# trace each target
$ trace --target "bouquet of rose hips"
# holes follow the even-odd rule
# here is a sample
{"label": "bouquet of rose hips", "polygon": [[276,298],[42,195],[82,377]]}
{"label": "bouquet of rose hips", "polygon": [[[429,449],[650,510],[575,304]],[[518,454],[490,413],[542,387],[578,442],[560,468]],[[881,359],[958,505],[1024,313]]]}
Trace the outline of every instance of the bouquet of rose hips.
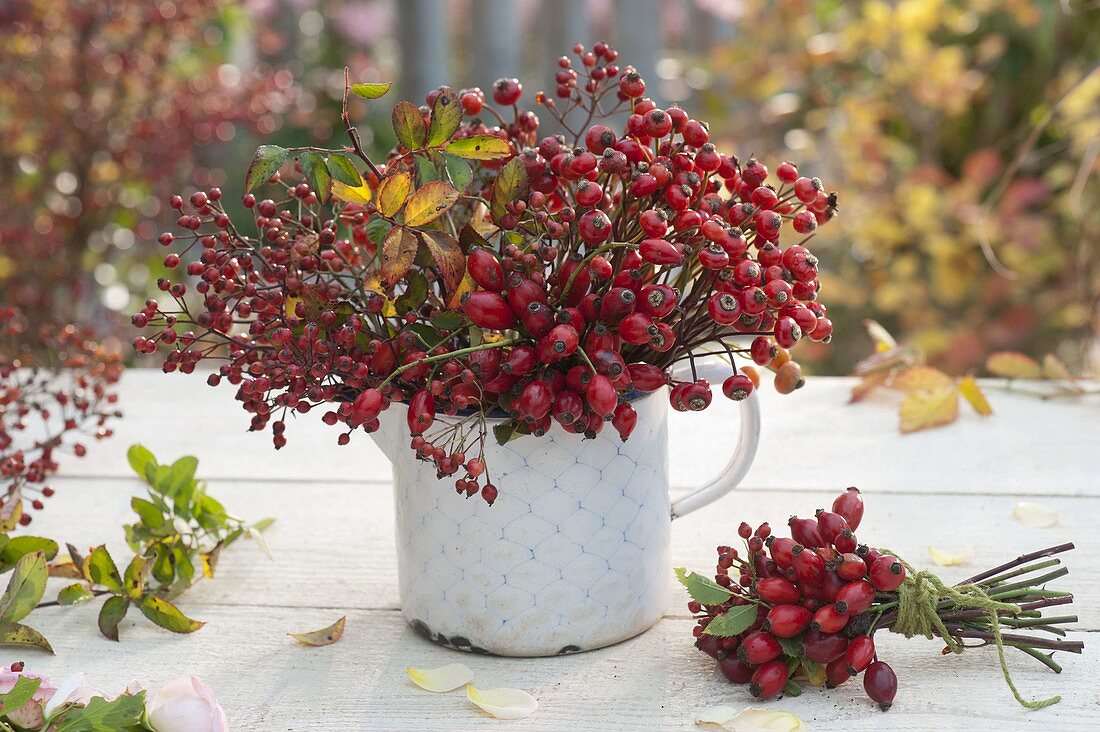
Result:
{"label": "bouquet of rose hips", "polygon": [[1044,609],[1072,603],[1072,594],[1043,588],[1044,584],[1069,572],[1054,555],[1073,549],[1070,543],[1027,554],[949,587],[927,570],[918,572],[892,553],[858,543],[855,534],[865,510],[860,491],[851,486],[833,502],[832,511],[818,510],[815,518],[790,518],[790,538],[773,536],[767,522],[755,529],[742,522],[738,532],[747,547],[744,554],[728,546],[719,546],[715,581],[677,568],[676,575],[692,597],[687,608],[696,616],[695,646],[718,661],[718,668],[731,683],[748,684],[751,695],[763,699],[801,692],[800,680],[833,689],[862,673],[867,695],[887,711],[896,696],[898,679],[891,667],[877,656],[874,635],[880,631],[942,639],[947,653],[994,644],[1004,677],[1018,702],[1029,708],[1041,708],[1060,701],[1060,696],[1035,702],[1024,700],[1010,678],[1004,648],[1013,647],[1060,673],[1061,667],[1053,660],[1051,651],[1083,652],[1083,642],[1058,639],[1066,634],[1058,625],[1077,622],[1077,615],[1043,615]]}
{"label": "bouquet of rose hips", "polygon": [[[702,410],[712,402],[712,386],[695,375],[696,356],[720,354],[731,362],[722,393],[743,400],[760,384],[759,366],[773,370],[776,389],[785,394],[802,385],[801,369],[788,352],[802,337],[828,342],[833,327],[819,298],[818,261],[804,244],[836,211],[836,196],[786,162],[774,169],[720,153],[710,141],[707,126],[676,107],[662,109],[644,96],[646,82],[604,42],[590,50],[574,47],[579,63],[559,58],[555,98],[539,92],[534,101],[568,133],[539,137],[539,117],[518,107],[523,88],[515,78],[495,82],[490,101],[480,89],[437,88],[420,107],[402,100],[391,111],[396,144],[383,165],[366,155],[348,113],[348,94],[374,99],[388,91],[388,83],[345,84],[344,118],[349,144],[338,149],[259,147],[246,176],[248,188],[266,185],[276,192],[267,198],[245,195],[255,235],[230,220],[218,189],[170,199],[184,234],[162,233],[166,268],[185,272],[157,283],[165,295],[133,315],[134,326],[151,330],[133,343],[144,354],[165,346],[164,371],[192,372],[203,359],[221,360],[209,383],[230,382],[256,430],[271,428],[276,448],[284,446],[286,416],[324,410],[323,421],[340,429],[340,445],[357,429],[376,430],[382,413],[394,402],[406,402],[412,450],[456,481],[456,491],[492,502],[498,493],[482,454],[488,415],[505,415],[510,422],[493,430],[498,441],[560,428],[590,437],[610,426],[627,440],[637,420],[631,397],[667,387],[677,410]],[[625,111],[624,130],[597,122]],[[691,379],[674,378],[672,368],[690,362]],[[436,419],[437,413],[465,417],[461,423]]]}

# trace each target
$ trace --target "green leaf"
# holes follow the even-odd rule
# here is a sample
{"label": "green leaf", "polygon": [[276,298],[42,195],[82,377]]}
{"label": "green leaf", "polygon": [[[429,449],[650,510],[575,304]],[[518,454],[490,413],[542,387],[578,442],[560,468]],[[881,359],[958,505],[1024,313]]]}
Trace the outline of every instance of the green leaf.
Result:
{"label": "green leaf", "polygon": [[331,625],[321,629],[304,633],[287,633],[289,635],[305,645],[318,647],[332,644],[339,640],[343,633],[346,622],[346,616],[339,619]]}
{"label": "green leaf", "polygon": [[18,487],[0,505],[0,532],[7,532],[15,530],[19,526],[20,519],[23,513],[23,502],[20,496]]}
{"label": "green leaf", "polygon": [[142,523],[147,527],[153,529],[157,528],[165,524],[166,519],[161,509],[151,502],[147,500],[134,496],[131,500],[131,507],[139,517]]}
{"label": "green leaf", "polygon": [[16,536],[9,539],[0,552],[0,571],[6,571],[18,562],[25,555],[38,551],[42,552],[47,560],[51,560],[57,555],[59,548],[55,541],[41,537],[27,536]]}
{"label": "green leaf", "polygon": [[80,604],[92,600],[95,596],[84,583],[77,582],[69,585],[60,590],[57,597],[58,604],[66,606]]}
{"label": "green leaf", "polygon": [[0,708],[13,711],[18,709],[31,699],[42,683],[42,679],[25,676],[19,676],[16,680],[14,687],[7,694],[0,695]]}
{"label": "green leaf", "polygon": [[6,590],[0,598],[0,622],[18,622],[28,615],[37,605],[43,596],[48,575],[47,564],[44,554],[39,551],[22,556],[15,566]]}
{"label": "green leaf", "polygon": [[327,164],[328,170],[332,178],[345,184],[351,186],[356,187],[362,185],[362,177],[352,161],[347,156],[336,154],[331,154],[328,159]]}
{"label": "green leaf", "polygon": [[172,632],[185,634],[194,632],[203,627],[206,623],[188,618],[170,602],[154,595],[148,595],[141,602],[139,608],[146,617],[157,625]]}
{"label": "green leaf", "polygon": [[268,559],[274,559],[263,533],[253,528],[249,528],[247,531],[248,538],[255,542],[258,547]]}
{"label": "green leaf", "polygon": [[437,316],[431,319],[431,323],[436,329],[449,331],[454,330],[460,327],[466,322],[464,316],[456,310],[444,310]]}
{"label": "green leaf", "polygon": [[803,656],[805,651],[802,641],[802,636],[784,638],[777,638],[779,644],[787,656],[795,658],[799,658]]}
{"label": "green leaf", "polygon": [[379,243],[383,242],[390,230],[393,228],[391,223],[378,216],[374,216],[366,223],[366,232],[369,238],[372,242]]}
{"label": "green leaf", "polygon": [[522,436],[531,434],[529,428],[523,423],[517,425],[510,421],[503,422],[493,427],[493,432],[498,444],[503,445]]}
{"label": "green leaf", "polygon": [[127,452],[127,458],[131,467],[138,476],[144,479],[147,475],[147,466],[156,466],[157,462],[153,454],[146,448],[138,443],[130,446]]}
{"label": "green leaf", "polygon": [[520,198],[526,193],[528,186],[528,179],[521,157],[514,157],[503,166],[494,182],[490,208],[493,219],[498,222],[507,214],[506,206],[514,200]]}
{"label": "green leaf", "polygon": [[783,693],[789,696],[796,697],[802,693],[802,690],[798,683],[789,679],[784,686]]}
{"label": "green leaf", "polygon": [[147,729],[141,724],[145,714],[146,692],[142,691],[135,695],[123,694],[110,701],[102,697],[93,697],[84,707],[75,707],[54,723],[50,728],[56,732],[116,732],[126,730],[136,730]]}
{"label": "green leaf", "polygon": [[704,632],[709,635],[720,637],[731,637],[741,634],[755,622],[757,614],[757,605],[750,605],[735,606],[725,613],[714,618],[707,626]]}
{"label": "green leaf", "polygon": [[83,575],[84,571],[84,565],[85,559],[82,553],[71,543],[67,543],[66,546],[71,560],[78,571]]}
{"label": "green leaf", "polygon": [[399,144],[409,151],[415,151],[423,148],[427,132],[421,112],[416,106],[409,102],[404,100],[397,103],[393,109],[391,116],[392,125]]}
{"label": "green leaf", "polygon": [[263,532],[270,528],[277,520],[273,517],[267,517],[252,524],[250,528],[257,530],[255,531]]}
{"label": "green leaf", "polygon": [[172,583],[175,578],[176,571],[174,564],[171,560],[171,552],[163,545],[158,545],[155,551],[156,555],[153,563],[152,574],[156,580],[164,585],[168,585]]}
{"label": "green leaf", "polygon": [[31,627],[14,622],[0,623],[0,645],[36,647],[53,655],[54,652],[51,645],[43,635]]}
{"label": "green leaf", "polygon": [[324,157],[316,152],[309,151],[300,155],[299,159],[308,182],[320,201],[324,202],[330,197],[332,188],[332,178],[330,174]]}
{"label": "green leaf", "polygon": [[290,153],[287,149],[274,145],[261,145],[257,149],[249,165],[246,175],[246,192],[250,191],[255,187],[264,183],[274,175],[285,161]]}
{"label": "green leaf", "polygon": [[85,574],[93,584],[105,587],[113,592],[123,593],[123,582],[117,566],[104,545],[94,548],[92,553],[85,562]]}
{"label": "green leaf", "polygon": [[510,142],[506,139],[487,134],[470,136],[454,140],[446,148],[446,152],[466,159],[483,160],[497,160],[513,154],[513,149]]}
{"label": "green leaf", "polygon": [[464,252],[468,254],[470,250],[476,247],[486,248],[491,251],[495,251],[490,242],[468,223],[463,226],[459,232],[459,242],[462,247]]}
{"label": "green leaf", "polygon": [[118,625],[125,616],[130,606],[130,599],[120,596],[110,596],[104,604],[98,616],[98,625],[101,632],[108,640],[119,641]]}
{"label": "green leaf", "polygon": [[453,91],[439,93],[432,107],[427,139],[427,147],[434,147],[438,146],[450,139],[460,126],[463,114],[463,110],[458,101],[458,94]]}
{"label": "green leaf", "polygon": [[[170,496],[174,497],[192,487],[199,460],[192,456],[183,456],[177,460],[170,466],[165,490],[163,492]],[[187,491],[187,499],[190,499],[190,491]]]}
{"label": "green leaf", "polygon": [[144,590],[146,571],[150,563],[150,559],[140,556],[135,556],[131,561],[127,568],[124,576],[125,588],[127,594],[132,598],[136,600],[140,599]]}
{"label": "green leaf", "polygon": [[416,310],[424,304],[428,293],[428,282],[422,273],[418,271],[411,271],[406,278],[407,286],[405,292],[393,302],[397,315],[402,316],[406,313]]}
{"label": "green leaf", "polygon": [[430,182],[440,180],[441,176],[439,171],[429,155],[415,155],[417,179],[419,185],[423,185]]}
{"label": "green leaf", "polygon": [[453,186],[460,192],[466,192],[473,178],[473,171],[470,165],[463,158],[444,151],[442,154],[445,162],[445,169]]}
{"label": "green leaf", "polygon": [[719,605],[730,599],[732,592],[706,577],[693,572],[689,572],[684,568],[675,568],[674,572],[678,581],[684,585],[692,599],[703,605]]}
{"label": "green leaf", "polygon": [[362,98],[371,100],[380,98],[390,91],[393,82],[364,82],[350,85],[350,91],[354,94]]}

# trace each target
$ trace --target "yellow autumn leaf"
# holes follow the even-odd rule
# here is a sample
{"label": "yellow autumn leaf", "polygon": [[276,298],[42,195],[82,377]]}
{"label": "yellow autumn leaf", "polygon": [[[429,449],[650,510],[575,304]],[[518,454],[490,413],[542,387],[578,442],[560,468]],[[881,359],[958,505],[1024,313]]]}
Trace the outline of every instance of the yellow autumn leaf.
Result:
{"label": "yellow autumn leaf", "polygon": [[372,194],[369,187],[364,181],[358,186],[350,186],[334,179],[331,185],[331,193],[334,198],[350,203],[364,205],[370,202],[372,198]]}
{"label": "yellow autumn leaf", "polygon": [[974,409],[977,413],[983,416],[987,416],[992,414],[992,409],[983,392],[973,376],[968,376],[959,381],[958,386],[958,391]]}
{"label": "yellow autumn leaf", "polygon": [[918,366],[901,371],[894,379],[891,386],[907,392],[922,391],[937,391],[943,389],[954,389],[954,383],[951,377],[939,370],[929,366]]}
{"label": "yellow autumn leaf", "polygon": [[339,640],[342,636],[346,623],[346,616],[343,616],[329,626],[317,630],[300,633],[287,633],[292,637],[304,645],[317,647],[329,645]]}
{"label": "yellow autumn leaf", "polygon": [[814,687],[819,688],[825,684],[827,679],[826,668],[824,664],[803,660],[802,667],[810,684]]}
{"label": "yellow autumn leaf", "polygon": [[409,667],[406,670],[409,677],[416,685],[428,691],[439,693],[452,691],[468,684],[473,680],[473,671],[462,663],[453,663],[439,667],[430,669],[420,669]]}
{"label": "yellow autumn leaf", "polygon": [[925,429],[949,424],[957,418],[958,410],[958,394],[953,384],[946,388],[914,391],[907,394],[900,407],[899,414],[899,428],[902,433],[909,433]]}
{"label": "yellow autumn leaf", "polygon": [[453,186],[443,181],[433,181],[416,190],[406,203],[405,220],[405,226],[422,226],[435,220],[448,211],[458,199],[459,193]]}
{"label": "yellow autumn leaf", "polygon": [[499,719],[521,719],[529,716],[538,708],[538,701],[530,694],[522,690],[509,688],[497,688],[484,690],[478,689],[471,684],[466,686],[468,699],[486,712]]}
{"label": "yellow autumn leaf", "polygon": [[412,175],[407,171],[400,171],[383,179],[379,185],[377,192],[378,196],[377,206],[382,215],[392,218],[401,208],[405,203],[411,191],[413,183]]}
{"label": "yellow autumn leaf", "polygon": [[1001,351],[989,356],[986,363],[986,369],[994,375],[1009,378],[1038,378],[1042,376],[1042,368],[1035,360],[1021,353],[1008,351]]}
{"label": "yellow autumn leaf", "polygon": [[876,351],[887,351],[897,347],[897,343],[893,336],[879,323],[872,319],[866,319],[863,324],[867,330],[869,335],[874,342]]}

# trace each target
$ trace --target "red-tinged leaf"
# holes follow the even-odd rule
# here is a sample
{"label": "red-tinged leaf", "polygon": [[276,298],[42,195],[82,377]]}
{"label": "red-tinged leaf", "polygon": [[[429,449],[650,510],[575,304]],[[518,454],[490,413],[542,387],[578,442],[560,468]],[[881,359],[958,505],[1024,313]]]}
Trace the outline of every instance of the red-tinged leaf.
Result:
{"label": "red-tinged leaf", "polygon": [[1033,359],[1021,353],[1008,351],[1001,351],[989,356],[986,363],[986,369],[994,375],[1009,378],[1040,378],[1042,374],[1042,367]]}
{"label": "red-tinged leaf", "polygon": [[118,642],[118,625],[125,616],[131,603],[127,598],[119,596],[112,596],[107,599],[102,607],[98,617],[98,625],[101,632],[107,639]]}
{"label": "red-tinged leaf", "polygon": [[446,291],[450,292],[457,288],[461,282],[466,270],[466,259],[457,240],[449,234],[439,231],[429,230],[421,233],[423,242],[433,258],[442,278]]}
{"label": "red-tinged leaf", "polygon": [[958,382],[958,391],[980,416],[987,416],[992,414],[992,409],[982,390],[972,376],[967,376]]}
{"label": "red-tinged leaf", "polygon": [[884,385],[889,377],[889,372],[884,371],[871,373],[863,378],[856,384],[852,388],[850,399],[850,403],[855,403],[861,401],[878,388]]}
{"label": "red-tinged leaf", "polygon": [[900,407],[899,413],[900,419],[899,426],[901,433],[908,433],[949,424],[958,417],[958,393],[953,384],[949,387],[936,390],[927,390],[913,391],[907,394]]}
{"label": "red-tinged leaf", "polygon": [[408,200],[405,212],[405,225],[417,227],[425,225],[437,219],[448,211],[458,199],[459,195],[458,191],[448,183],[441,181],[433,181],[416,190]]}
{"label": "red-tinged leaf", "polygon": [[457,94],[453,90],[440,93],[433,104],[427,138],[427,147],[435,147],[441,145],[452,137],[460,125],[463,115],[463,110]]}
{"label": "red-tinged leaf", "polygon": [[377,192],[377,205],[380,212],[385,216],[391,218],[396,215],[405,203],[412,189],[413,182],[411,173],[407,171],[399,171],[383,179],[379,185]]}
{"label": "red-tinged leaf", "polygon": [[317,647],[329,645],[339,640],[342,636],[346,622],[346,616],[339,619],[331,625],[321,629],[302,633],[287,633],[292,637],[301,643],[305,645]]}
{"label": "red-tinged leaf", "polygon": [[383,242],[381,250],[381,273],[383,277],[389,284],[393,284],[405,276],[414,261],[418,245],[418,239],[413,233],[403,227],[397,226],[391,229]]}
{"label": "red-tinged leaf", "polygon": [[525,195],[528,188],[528,179],[522,159],[518,157],[514,157],[502,167],[494,183],[490,209],[493,220],[498,223],[507,213],[506,208],[509,203]]}
{"label": "red-tinged leaf", "polygon": [[447,153],[468,159],[477,160],[496,160],[507,157],[513,154],[513,149],[508,140],[492,135],[473,135],[452,141],[446,148]]}
{"label": "red-tinged leaf", "polygon": [[427,130],[420,110],[410,102],[404,100],[397,103],[392,112],[391,119],[393,128],[399,144],[407,150],[413,151],[422,149],[426,140]]}

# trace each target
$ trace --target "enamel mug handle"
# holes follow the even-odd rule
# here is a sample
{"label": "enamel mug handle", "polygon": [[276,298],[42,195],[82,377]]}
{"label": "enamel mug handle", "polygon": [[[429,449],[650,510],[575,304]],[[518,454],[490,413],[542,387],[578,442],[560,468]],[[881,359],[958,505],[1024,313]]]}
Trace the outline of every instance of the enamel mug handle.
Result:
{"label": "enamel mug handle", "polygon": [[[676,519],[711,503],[720,498],[737,486],[744,477],[752,463],[758,448],[760,432],[760,412],[757,394],[755,390],[750,396],[739,403],[741,420],[738,442],[731,458],[720,474],[696,490],[671,503],[671,518]],[[700,377],[709,378],[712,384],[721,389],[721,382],[732,373],[728,362],[697,362],[697,372]]]}

